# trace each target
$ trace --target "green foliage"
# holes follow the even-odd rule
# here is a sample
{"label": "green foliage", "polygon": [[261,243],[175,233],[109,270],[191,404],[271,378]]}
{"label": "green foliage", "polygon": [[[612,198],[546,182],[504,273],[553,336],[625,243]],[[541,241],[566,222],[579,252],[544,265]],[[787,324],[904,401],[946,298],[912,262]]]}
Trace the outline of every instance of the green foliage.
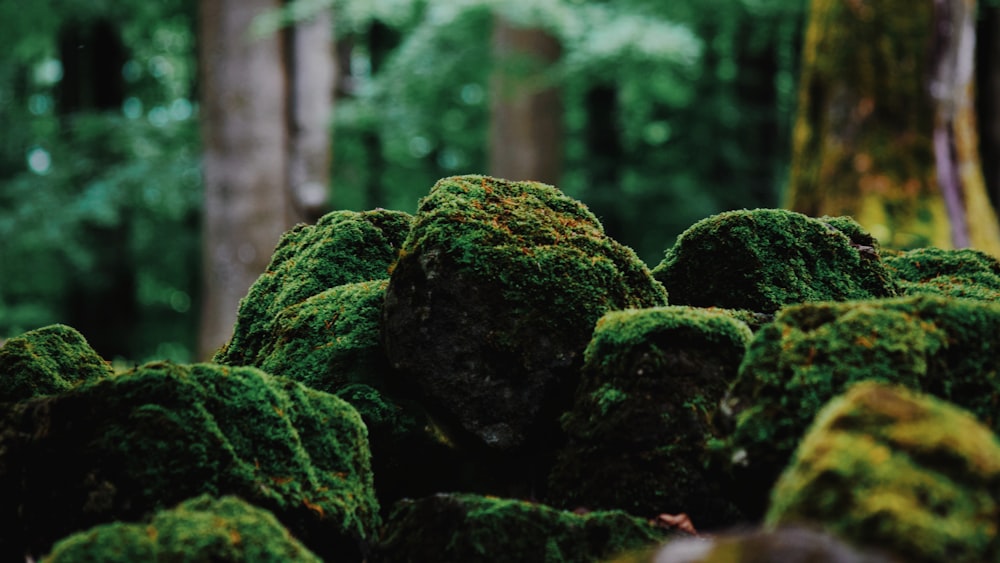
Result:
{"label": "green foliage", "polygon": [[65,391],[82,382],[100,379],[112,375],[113,370],[88,344],[82,335],[73,328],[63,325],[52,325],[25,333],[9,340],[0,347],[0,403],[18,401],[37,396]]}
{"label": "green foliage", "polygon": [[231,495],[217,500],[206,495],[184,502],[173,508],[157,512],[147,524],[117,523],[105,524],[60,540],[49,555],[41,560],[47,563],[94,561],[109,563],[129,563],[139,561],[281,562],[286,561],[317,563],[321,561],[288,532],[272,514]]}
{"label": "green foliage", "polygon": [[675,304],[752,310],[761,313],[772,313],[786,305],[809,301],[860,299],[895,296],[896,289],[879,256],[877,242],[849,218],[810,218],[799,213],[774,209],[758,209],[725,212],[703,219],[685,231],[652,273],[665,286]]}
{"label": "green foliage", "polygon": [[[92,345],[106,357],[188,359],[193,342],[198,289],[200,181],[197,133],[190,88],[194,76],[193,1],[179,0],[149,3],[73,2],[45,1],[19,6],[7,4],[0,8],[0,32],[10,48],[0,54],[0,126],[5,132],[0,149],[0,271],[13,273],[0,279],[0,338],[61,321],[86,333]],[[60,60],[60,38],[77,31],[84,33],[98,22],[110,22],[126,51],[126,65],[111,72],[125,83],[121,108],[66,110],[66,92],[98,88],[94,74],[71,79],[73,61]],[[94,45],[83,40],[76,48],[87,53]]]}
{"label": "green foliage", "polygon": [[526,501],[464,494],[438,495],[427,498],[401,501],[394,507],[386,527],[387,532],[376,546],[369,560],[373,563],[396,562],[450,561],[504,563],[521,563],[534,562],[557,563],[600,561],[624,551],[643,547],[663,541],[669,534],[644,520],[630,516],[623,511],[600,511],[581,515]]}
{"label": "green foliage", "polygon": [[956,561],[967,562],[996,561],[1000,556],[1000,545],[995,524],[1000,514],[1000,444],[992,432],[965,411],[943,401],[899,387],[869,382],[856,385],[825,407],[796,453],[795,459],[775,488],[767,520],[770,525],[816,524],[852,543],[878,549],[912,562]]}

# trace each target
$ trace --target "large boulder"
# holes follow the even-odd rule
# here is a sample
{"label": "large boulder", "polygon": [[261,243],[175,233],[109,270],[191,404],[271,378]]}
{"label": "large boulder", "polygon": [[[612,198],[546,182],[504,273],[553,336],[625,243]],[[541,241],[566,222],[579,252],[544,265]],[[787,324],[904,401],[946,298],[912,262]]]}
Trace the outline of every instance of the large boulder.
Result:
{"label": "large boulder", "polygon": [[653,276],[667,288],[672,304],[749,310],[759,313],[774,313],[785,305],[813,301],[838,301],[895,296],[896,290],[893,281],[882,262],[877,241],[849,217],[812,218],[792,211],[773,209],[755,209],[725,212],[703,219],[686,230],[666,253],[664,260],[652,270]]}
{"label": "large boulder", "polygon": [[583,205],[548,185],[532,182],[513,182],[481,176],[461,176],[441,179],[420,203],[414,222],[391,276],[384,307],[383,338],[390,364],[402,371],[433,412],[452,428],[458,438],[503,452],[546,441],[557,430],[557,417],[571,400],[585,348],[596,320],[610,310],[666,305],[667,295],[632,250],[609,238],[594,215]]}
{"label": "large boulder", "polygon": [[373,489],[366,430],[356,410],[337,397],[310,389],[288,379],[273,377],[253,368],[230,368],[211,364],[181,365],[154,363],[56,395],[18,402],[0,414],[0,559],[7,560],[46,553],[56,539],[110,521],[138,521],[186,499],[203,494],[236,495],[271,512],[304,544],[321,557],[356,561],[374,533],[379,517]]}
{"label": "large boulder", "polygon": [[821,406],[855,382],[873,380],[899,384],[943,398],[970,410],[990,427],[997,428],[1000,422],[995,405],[1000,404],[1000,380],[997,376],[997,351],[1000,347],[1000,305],[976,300],[924,295],[910,297],[842,303],[813,303],[791,306],[781,311],[773,323],[757,331],[725,404],[736,425],[730,441],[740,488],[732,493],[750,513],[760,513],[766,501],[767,494]]}
{"label": "large boulder", "polygon": [[993,302],[1000,300],[1000,260],[984,252],[972,249],[961,249],[949,250],[933,248],[921,248],[886,256],[884,260],[888,269],[897,281],[902,293],[906,295],[929,294],[978,299]]}
{"label": "large boulder", "polygon": [[8,340],[0,349],[0,403],[18,401],[37,396],[54,394],[66,391],[83,382],[107,377],[113,374],[112,366],[97,354],[78,331],[66,325],[56,324],[30,331]]}
{"label": "large boulder", "polygon": [[325,215],[314,225],[300,224],[284,234],[278,244],[267,269],[254,283],[240,305],[232,339],[216,354],[214,361],[228,365],[253,365],[261,351],[273,338],[275,318],[284,310],[328,289],[345,284],[383,279],[387,277],[410,225],[411,218],[407,213],[379,209],[365,212],[337,211]]}
{"label": "large boulder", "polygon": [[383,534],[369,558],[370,563],[422,563],[432,561],[449,561],[469,563],[561,563],[602,561],[621,552],[659,543],[677,534],[655,526],[646,520],[633,517],[622,511],[604,511],[578,514],[527,501],[465,494],[440,494],[431,497],[402,501],[395,506],[383,529]]}
{"label": "large boulder", "polygon": [[573,408],[562,419],[569,443],[561,450],[549,481],[548,501],[562,507],[616,508],[649,518],[661,513],[688,513],[698,526],[710,528],[733,524],[738,515],[708,469],[708,442],[721,434],[714,426],[722,398],[735,377],[752,335],[747,326],[725,311],[676,306],[606,313],[599,321],[586,351],[582,379]]}
{"label": "large boulder", "polygon": [[72,535],[56,543],[51,553],[43,559],[43,563],[74,563],[85,561],[108,563],[130,563],[142,561],[212,561],[216,563],[270,561],[317,563],[322,561],[299,542],[269,512],[231,496],[216,499],[206,495],[186,501],[175,507],[157,512],[149,522],[104,524]]}
{"label": "large boulder", "polygon": [[857,385],[825,407],[796,453],[795,460],[775,487],[767,519],[769,525],[817,525],[855,544],[885,550],[908,562],[977,562],[1000,561],[1000,537],[996,526],[1000,518],[1000,444],[993,433],[967,412],[948,403],[895,386],[868,382]]}

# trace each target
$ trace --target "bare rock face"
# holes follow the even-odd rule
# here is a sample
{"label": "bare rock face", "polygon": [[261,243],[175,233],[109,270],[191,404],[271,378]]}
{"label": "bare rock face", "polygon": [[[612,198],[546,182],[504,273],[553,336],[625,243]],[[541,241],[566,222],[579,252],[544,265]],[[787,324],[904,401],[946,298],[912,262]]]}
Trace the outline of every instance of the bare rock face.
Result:
{"label": "bare rock face", "polygon": [[666,292],[632,250],[608,238],[596,217],[581,204],[548,185],[531,182],[513,182],[480,176],[442,178],[421,201],[410,232],[391,275],[383,311],[383,341],[391,365],[402,372],[432,410],[458,434],[496,450],[512,450],[533,442],[542,442],[575,391],[583,352],[596,322],[606,311],[666,305]]}

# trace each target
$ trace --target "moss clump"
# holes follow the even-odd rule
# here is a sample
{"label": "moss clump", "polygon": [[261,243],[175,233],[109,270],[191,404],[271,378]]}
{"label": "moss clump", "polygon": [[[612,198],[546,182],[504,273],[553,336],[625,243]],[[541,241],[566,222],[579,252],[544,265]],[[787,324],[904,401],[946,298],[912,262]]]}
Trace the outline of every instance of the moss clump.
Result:
{"label": "moss clump", "polygon": [[582,379],[573,409],[563,417],[563,426],[569,438],[550,477],[550,499],[565,507],[618,508],[640,515],[687,512],[701,528],[732,524],[736,514],[706,469],[706,441],[719,434],[714,427],[718,406],[735,376],[752,334],[746,325],[724,311],[681,307],[663,307],[608,313],[598,321],[586,353]]}
{"label": "moss clump", "polygon": [[459,176],[440,180],[420,203],[414,223],[390,279],[384,311],[383,336],[390,363],[407,374],[437,414],[483,445],[502,450],[515,449],[533,441],[544,441],[576,383],[577,372],[594,323],[608,310],[666,305],[666,294],[633,251],[609,238],[594,215],[583,204],[562,194],[555,187],[533,182],[513,182],[481,176]]}
{"label": "moss clump", "polygon": [[811,301],[863,299],[894,296],[896,289],[880,258],[878,243],[849,218],[839,217],[812,218],[790,211],[774,209],[758,209],[725,212],[702,220],[685,231],[653,271],[653,276],[667,288],[673,304],[750,310],[760,313],[772,313],[787,305]]}
{"label": "moss clump", "polygon": [[209,364],[183,366],[157,362],[56,395],[16,403],[0,417],[0,547],[0,560],[46,553],[55,539],[111,520],[137,521],[154,512],[200,494],[237,495],[270,511],[305,544],[321,557],[358,558],[364,543],[370,539],[378,522],[378,506],[374,496],[366,430],[355,409],[337,397],[310,389],[288,379],[273,377],[253,368],[230,368]]}
{"label": "moss clump", "polygon": [[157,512],[147,524],[114,523],[101,525],[68,537],[56,543],[51,554],[42,560],[46,563],[92,561],[129,563],[139,561],[210,561],[219,562],[268,561],[321,562],[318,558],[288,532],[271,513],[230,496],[219,499],[204,496],[181,503],[173,508]]}
{"label": "moss clump", "polygon": [[337,286],[318,293],[282,310],[273,321],[269,334],[262,339],[263,344],[255,357],[244,359],[249,364],[270,373],[288,377],[318,390],[333,393],[350,383],[364,383],[380,387],[388,366],[381,348],[379,324],[387,280],[378,280]]}
{"label": "moss clump", "polygon": [[8,340],[0,349],[0,402],[14,402],[37,396],[59,393],[70,389],[81,382],[109,377],[113,372],[112,367],[94,351],[79,332],[68,326],[57,324],[30,331]]}
{"label": "moss clump", "polygon": [[401,501],[394,507],[382,537],[369,559],[372,563],[391,562],[461,561],[465,562],[514,563],[544,562],[557,563],[600,561],[621,552],[661,542],[671,534],[642,519],[635,518],[621,511],[601,511],[580,515],[525,501],[464,494],[442,495],[422,499]]}
{"label": "moss clump", "polygon": [[1000,539],[996,530],[1000,515],[1000,444],[993,433],[968,413],[945,402],[898,387],[869,382],[856,385],[825,408],[795,454],[795,460],[775,487],[767,519],[770,525],[815,523],[851,542],[892,552],[908,562],[979,562],[1000,560]]}
{"label": "moss clump", "polygon": [[386,278],[409,229],[411,218],[406,212],[380,210],[366,212],[336,211],[325,215],[313,226],[299,225],[284,234],[278,244],[267,269],[251,287],[248,294],[241,302],[233,338],[214,358],[216,362],[228,365],[250,365],[269,341],[275,319],[283,310],[327,289],[346,284]]}
{"label": "moss clump", "polygon": [[902,292],[907,295],[928,294],[978,299],[991,302],[1000,300],[1000,261],[985,252],[970,249],[952,250],[945,250],[934,248],[923,248],[909,251],[885,258],[886,266],[895,278]]}
{"label": "moss clump", "polygon": [[996,404],[1000,403],[1000,380],[997,376],[996,350],[1000,348],[1000,305],[971,300],[926,295],[882,300],[844,303],[814,303],[788,307],[778,314],[775,321],[756,332],[726,405],[735,415],[736,427],[731,442],[738,460],[745,466],[737,468],[748,502],[759,510],[765,502],[762,493],[768,491],[821,406],[853,383],[869,379],[899,384],[947,399],[972,411],[987,425],[997,428]]}

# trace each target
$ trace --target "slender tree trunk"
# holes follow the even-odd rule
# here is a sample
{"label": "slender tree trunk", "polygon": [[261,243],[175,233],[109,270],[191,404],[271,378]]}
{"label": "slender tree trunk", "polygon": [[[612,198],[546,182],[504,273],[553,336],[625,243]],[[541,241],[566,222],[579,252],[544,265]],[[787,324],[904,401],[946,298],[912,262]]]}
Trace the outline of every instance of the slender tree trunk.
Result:
{"label": "slender tree trunk", "polygon": [[289,98],[288,109],[289,145],[288,166],[289,201],[287,222],[292,224],[300,222],[314,222],[327,210],[331,155],[331,121],[334,104],[336,62],[333,44],[333,22],[329,9],[316,13],[311,20],[300,23],[286,31],[286,62]]}
{"label": "slender tree trunk", "polygon": [[555,184],[559,181],[562,165],[563,111],[560,91],[552,85],[551,66],[561,56],[561,47],[557,39],[541,29],[525,29],[516,27],[498,16],[494,22],[493,48],[498,67],[493,77],[492,94],[490,144],[490,173],[495,176],[515,180],[532,180]]}
{"label": "slender tree trunk", "polygon": [[981,153],[987,187],[994,206],[1000,205],[1000,7],[983,3],[980,7],[980,18],[977,33],[977,113],[980,121],[981,141]]}
{"label": "slender tree trunk", "polygon": [[934,246],[946,248],[972,246],[1000,256],[1000,230],[983,183],[973,105],[974,0],[887,0],[879,3],[848,0],[813,0],[805,47],[788,203],[791,208],[812,215],[852,215],[888,247],[903,248]]}

